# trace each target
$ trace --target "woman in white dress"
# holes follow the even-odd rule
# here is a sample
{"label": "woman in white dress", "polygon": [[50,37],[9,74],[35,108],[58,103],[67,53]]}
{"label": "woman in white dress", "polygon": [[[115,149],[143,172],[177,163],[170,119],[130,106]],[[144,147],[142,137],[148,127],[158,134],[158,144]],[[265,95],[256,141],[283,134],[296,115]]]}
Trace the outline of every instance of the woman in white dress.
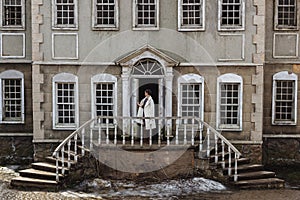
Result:
{"label": "woman in white dress", "polygon": [[153,117],[155,117],[155,105],[153,100],[151,96],[152,92],[150,89],[146,89],[145,92],[145,98],[139,103],[138,104],[139,107],[137,117],[146,117],[151,118],[149,119],[141,120],[137,120],[137,123],[139,123],[143,125],[145,125],[145,129],[147,130],[154,129],[156,128],[155,119],[151,119]]}

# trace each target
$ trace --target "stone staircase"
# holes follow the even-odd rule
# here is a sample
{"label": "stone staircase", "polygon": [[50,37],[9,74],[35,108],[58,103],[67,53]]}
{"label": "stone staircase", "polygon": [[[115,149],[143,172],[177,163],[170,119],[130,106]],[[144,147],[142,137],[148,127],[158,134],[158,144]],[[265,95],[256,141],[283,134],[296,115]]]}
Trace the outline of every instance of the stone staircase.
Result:
{"label": "stone staircase", "polygon": [[[237,170],[237,181],[234,181],[234,174],[233,170],[228,167],[229,164],[228,159],[229,155],[227,152],[225,155],[224,166],[222,161],[215,163],[215,159],[216,155],[210,156],[210,164],[212,167],[216,167],[222,170],[224,176],[227,177],[230,184],[239,189],[275,189],[284,188],[285,184],[284,180],[277,178],[275,172],[268,171],[264,170],[264,166],[259,164],[251,164],[249,158],[244,158],[242,157],[237,160],[238,165]],[[222,154],[218,152],[218,160],[222,160]],[[228,175],[229,170],[232,170],[230,175]],[[233,152],[232,154],[231,156],[233,156]]]}

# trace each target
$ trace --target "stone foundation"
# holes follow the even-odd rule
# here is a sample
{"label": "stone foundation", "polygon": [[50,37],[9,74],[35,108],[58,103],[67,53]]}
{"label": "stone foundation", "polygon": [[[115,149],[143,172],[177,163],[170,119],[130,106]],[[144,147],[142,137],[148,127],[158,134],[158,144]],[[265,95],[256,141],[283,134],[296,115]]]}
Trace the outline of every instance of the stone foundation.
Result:
{"label": "stone foundation", "polygon": [[2,136],[4,137],[0,137],[0,165],[4,166],[7,165],[27,165],[31,163],[33,159],[33,150],[32,137],[15,137],[17,136],[6,137]]}
{"label": "stone foundation", "polygon": [[49,156],[52,156],[52,154],[56,148],[59,144],[60,143],[35,143],[33,144],[34,148],[34,161],[36,162],[40,162],[45,161],[45,158]]}
{"label": "stone foundation", "polygon": [[300,138],[269,138],[264,140],[263,151],[264,164],[267,165],[287,166],[290,165],[300,165]]}
{"label": "stone foundation", "polygon": [[261,164],[263,159],[262,158],[262,145],[255,145],[243,144],[245,145],[238,144],[240,145],[235,144],[234,146],[241,152],[243,157],[250,158],[250,162],[254,164]]}

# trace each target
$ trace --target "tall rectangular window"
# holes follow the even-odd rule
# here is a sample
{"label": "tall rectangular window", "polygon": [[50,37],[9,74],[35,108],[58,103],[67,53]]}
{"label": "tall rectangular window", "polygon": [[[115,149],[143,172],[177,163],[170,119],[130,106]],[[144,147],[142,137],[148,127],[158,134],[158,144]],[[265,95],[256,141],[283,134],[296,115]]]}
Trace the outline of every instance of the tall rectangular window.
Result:
{"label": "tall rectangular window", "polygon": [[221,89],[220,94],[220,126],[225,125],[223,126],[230,125],[234,125],[239,126],[239,103],[240,105],[239,98],[239,84],[227,84],[229,83],[223,84],[223,82],[220,86]]}
{"label": "tall rectangular window", "polygon": [[280,29],[283,28],[289,28],[293,29],[297,27],[297,7],[296,0],[276,0],[276,5],[275,18],[276,28]]}
{"label": "tall rectangular window", "polygon": [[73,83],[57,83],[57,118],[58,124],[74,124],[75,122],[75,108],[76,110],[75,103],[75,84]]}
{"label": "tall rectangular window", "polygon": [[79,122],[78,103],[78,81],[77,77],[71,74],[67,73],[61,73],[54,76],[53,81],[53,128],[56,129],[73,130],[78,127]]}
{"label": "tall rectangular window", "polygon": [[77,23],[78,25],[77,18],[77,0],[52,0],[54,1],[53,6],[53,27],[56,28],[77,28]]}
{"label": "tall rectangular window", "polygon": [[205,0],[179,0],[179,30],[202,30],[204,29],[205,7]]}
{"label": "tall rectangular window", "polygon": [[24,28],[25,22],[25,9],[24,0],[1,0],[2,6],[1,4],[2,18],[2,27],[18,27]]}
{"label": "tall rectangular window", "polygon": [[244,9],[244,0],[219,0],[219,29],[221,30],[234,29],[243,29],[244,27],[244,14],[245,16]]}
{"label": "tall rectangular window", "polygon": [[21,72],[13,70],[8,70],[1,73],[0,74],[0,109],[0,123],[24,123],[24,76]]}
{"label": "tall rectangular window", "polygon": [[[106,116],[113,117],[114,115],[114,84],[112,83],[97,83],[95,89],[96,89],[95,94],[96,114],[98,116]],[[113,123],[113,119],[109,119],[108,123]],[[104,119],[103,118],[102,123],[106,123],[106,120]]]}
{"label": "tall rectangular window", "polygon": [[93,22],[94,28],[104,28],[102,29],[109,28],[118,28],[118,0],[94,0],[94,24]]}
{"label": "tall rectangular window", "polygon": [[137,28],[158,28],[158,20],[159,10],[158,5],[159,0],[133,0],[135,5],[134,10],[135,8],[134,17],[134,23],[135,23],[134,27]]}
{"label": "tall rectangular window", "polygon": [[227,131],[225,130],[232,131],[242,131],[242,107],[243,103],[242,94],[243,81],[241,76],[229,73],[219,76],[217,80],[217,129]]}
{"label": "tall rectangular window", "polygon": [[288,73],[287,71],[283,71],[278,73],[273,76],[273,98],[272,105],[273,103],[272,114],[272,124],[275,125],[296,125],[297,111],[297,75],[292,73]]}
{"label": "tall rectangular window", "polygon": [[4,79],[2,84],[3,90],[3,121],[22,121],[22,80],[20,79]]}

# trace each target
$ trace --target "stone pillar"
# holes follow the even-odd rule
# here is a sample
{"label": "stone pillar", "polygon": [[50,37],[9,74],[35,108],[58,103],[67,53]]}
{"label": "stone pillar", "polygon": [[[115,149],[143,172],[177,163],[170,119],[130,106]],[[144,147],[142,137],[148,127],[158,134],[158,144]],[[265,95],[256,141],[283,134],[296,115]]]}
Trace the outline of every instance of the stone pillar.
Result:
{"label": "stone pillar", "polygon": [[[122,103],[122,116],[125,117],[129,117],[130,115],[130,90],[129,73],[129,67],[122,67]],[[128,124],[130,120],[123,120],[123,130],[127,130],[130,124]]]}
{"label": "stone pillar", "polygon": [[166,67],[166,75],[165,80],[166,84],[165,86],[166,90],[165,103],[165,116],[168,117],[172,117],[172,101],[173,83],[173,68],[171,67]]}

